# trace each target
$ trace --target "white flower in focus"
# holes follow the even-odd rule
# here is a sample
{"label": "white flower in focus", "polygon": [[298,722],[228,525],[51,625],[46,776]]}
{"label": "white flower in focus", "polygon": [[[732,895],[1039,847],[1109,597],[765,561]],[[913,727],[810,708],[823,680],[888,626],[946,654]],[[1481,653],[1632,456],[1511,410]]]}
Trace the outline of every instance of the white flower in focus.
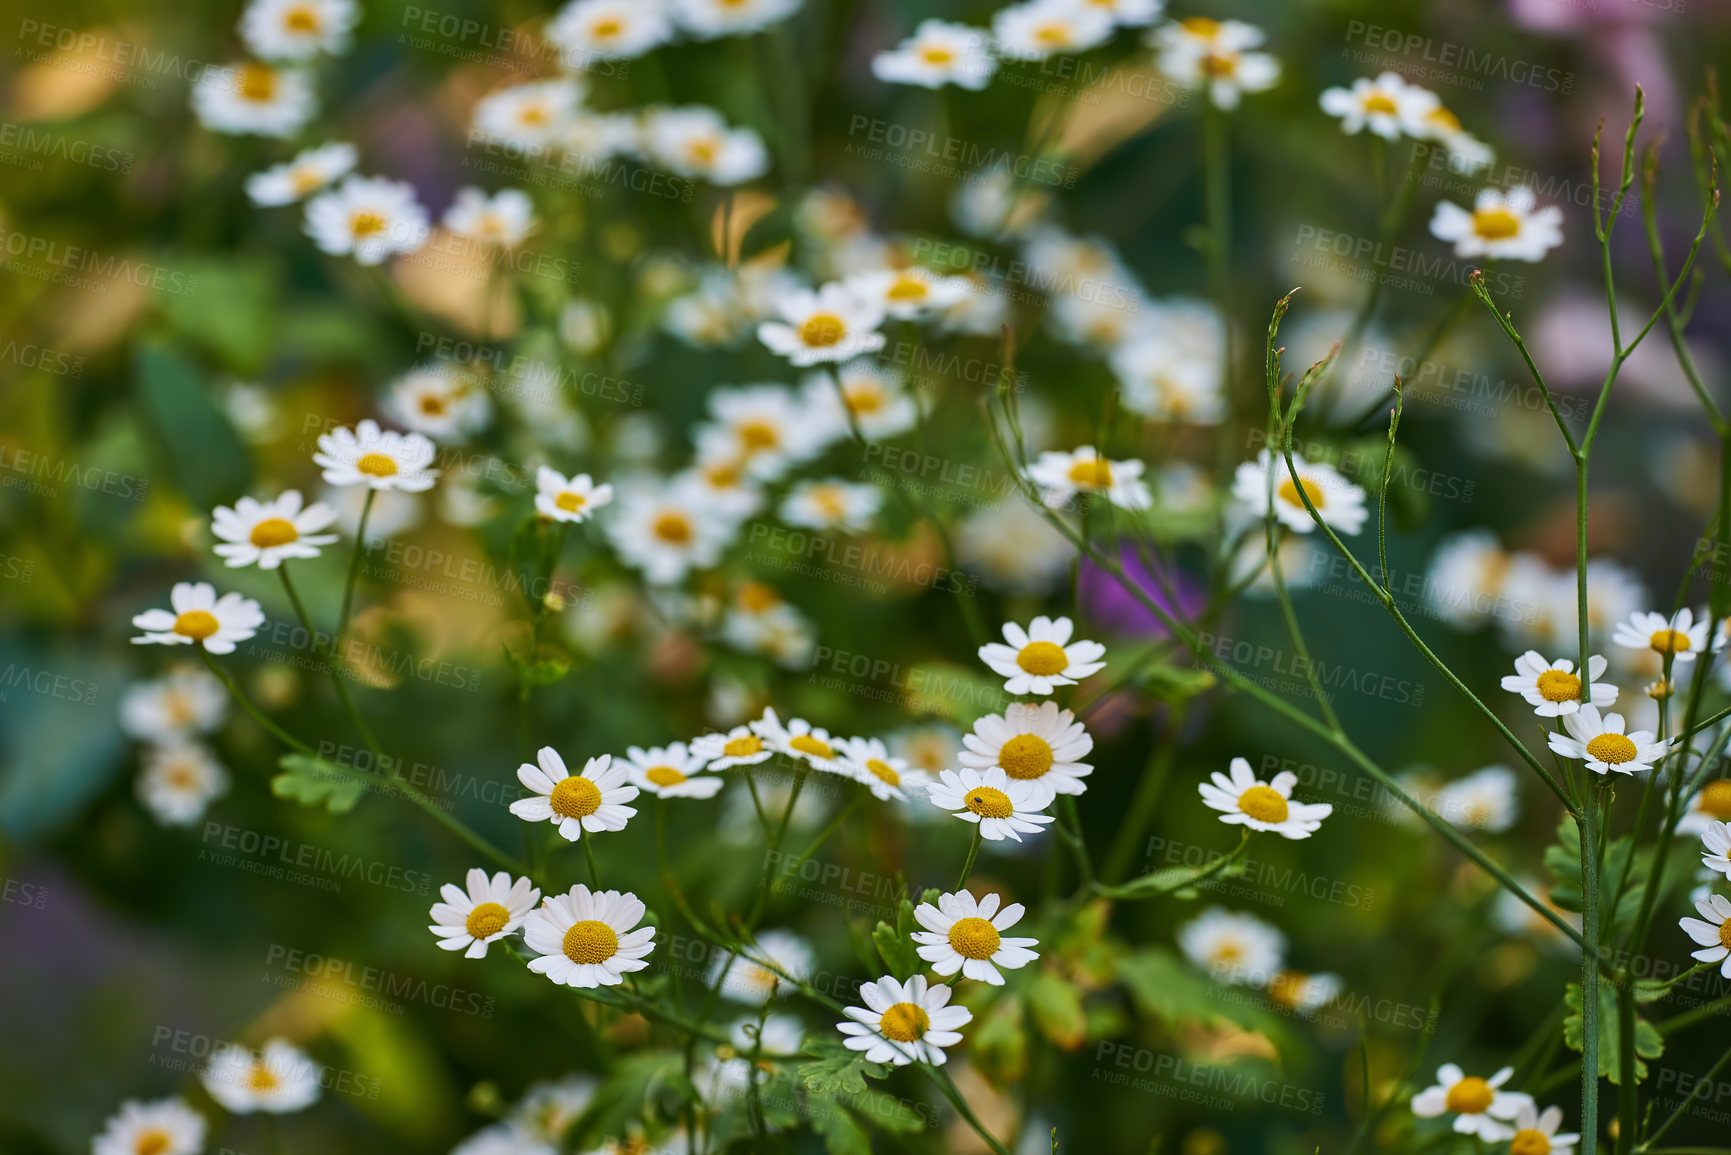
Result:
{"label": "white flower in focus", "polygon": [[1239,757],[1230,762],[1230,777],[1217,771],[1211,775],[1212,782],[1199,783],[1199,792],[1206,806],[1222,813],[1220,822],[1243,825],[1253,830],[1276,833],[1289,840],[1307,839],[1332,812],[1331,804],[1304,804],[1291,802],[1291,793],[1298,777],[1289,771],[1277,774],[1271,783],[1260,782],[1246,759]]}
{"label": "white flower in focus", "polygon": [[227,792],[230,785],[229,775],[208,748],[196,742],[180,741],[147,749],[135,787],[138,800],[161,826],[188,827],[202,818],[209,803]]}
{"label": "white flower in focus", "polygon": [[861,985],[860,996],[867,1006],[845,1008],[850,1020],[839,1024],[847,1049],[865,1052],[866,1061],[903,1066],[916,1061],[941,1066],[946,1060],[945,1049],[962,1041],[958,1028],[973,1020],[971,1012],[964,1007],[947,1005],[953,990],[946,984],[928,985],[925,976],[914,976],[904,984],[887,974],[876,982]]}
{"label": "white flower in focus", "polygon": [[569,69],[581,67],[590,59],[630,59],[638,57],[672,38],[673,28],[660,0],[572,0],[560,9],[545,31],[546,39],[564,50],[563,61]]}
{"label": "white flower in focus", "polygon": [[890,754],[883,740],[875,738],[844,738],[837,743],[853,776],[868,787],[878,800],[898,799],[905,800],[911,792],[923,797],[933,776],[924,769],[911,766],[906,758]]}
{"label": "white flower in focus", "polygon": [[[1547,664],[1540,652],[1529,650],[1515,660],[1516,675],[1502,677],[1501,684],[1503,690],[1519,694],[1534,707],[1535,716],[1558,717],[1576,712],[1581,706],[1580,695],[1582,684],[1573,661],[1563,657]],[[1603,656],[1593,655],[1588,658],[1588,669],[1591,679],[1591,705],[1602,708],[1615,704],[1619,690],[1615,685],[1601,681],[1608,664]]]}
{"label": "white flower in focus", "polygon": [[759,135],[749,128],[730,128],[718,112],[703,105],[652,109],[645,111],[641,126],[641,143],[644,156],[652,163],[679,176],[706,180],[723,187],[743,184],[768,172],[770,157]]}
{"label": "white flower in focus", "polygon": [[1261,520],[1272,510],[1279,523],[1299,533],[1310,533],[1316,525],[1303,500],[1306,496],[1324,523],[1337,531],[1351,536],[1360,532],[1367,516],[1364,491],[1327,464],[1307,462],[1295,454],[1292,459],[1298,478],[1296,484],[1284,456],[1277,458],[1266,448],[1261,450],[1256,461],[1240,463],[1234,476],[1233,497],[1252,517]]}
{"label": "white flower in focus", "polygon": [[[1626,621],[1617,623],[1612,639],[1617,645],[1634,650],[1651,649],[1653,653],[1677,663],[1693,661],[1696,655],[1706,651],[1710,621],[1707,617],[1697,623],[1690,608],[1684,606],[1671,620],[1658,613],[1635,613]],[[1715,638],[1715,651],[1723,645],[1723,638]]]}
{"label": "white flower in focus", "polygon": [[771,749],[789,758],[819,770],[845,775],[850,773],[837,748],[839,738],[833,738],[825,728],[812,726],[806,719],[791,716],[784,725],[773,708],[766,708],[762,716],[750,724],[750,728]]}
{"label": "white flower in focus", "polygon": [[1702,963],[1724,962],[1721,972],[1724,977],[1731,978],[1731,901],[1722,895],[1714,894],[1696,901],[1696,907],[1703,920],[1686,917],[1680,920],[1680,927],[1702,949],[1692,952],[1691,957]]}
{"label": "white flower in focus", "polygon": [[238,25],[240,35],[252,52],[265,59],[305,61],[320,53],[339,54],[348,50],[351,32],[361,15],[355,0],[251,0]]}
{"label": "white flower in focus", "polygon": [[1511,829],[1518,815],[1518,778],[1507,766],[1491,765],[1444,785],[1433,802],[1435,813],[1455,826],[1497,833]]}
{"label": "white flower in focus", "polygon": [[154,1101],[127,1100],[122,1102],[118,1111],[107,1120],[103,1132],[92,1139],[91,1155],[200,1155],[204,1148],[207,1125],[205,1119],[177,1096]]}
{"label": "white flower in focus", "polygon": [[1723,821],[1714,821],[1706,825],[1701,834],[1703,845],[1707,852],[1702,859],[1703,867],[1722,874],[1731,881],[1731,825]]}
{"label": "white flower in focus", "polygon": [[686,481],[639,480],[620,484],[614,513],[607,518],[604,527],[615,550],[626,563],[641,570],[650,585],[670,585],[679,582],[693,569],[707,569],[717,563],[738,527],[720,514],[699,488]]}
{"label": "white flower in focus", "polygon": [[233,135],[255,135],[285,139],[295,134],[311,119],[317,106],[310,78],[302,70],[275,67],[255,61],[235,65],[206,67],[192,87],[192,106],[201,125],[211,131]]}
{"label": "white flower in focus", "polygon": [[644,959],[654,948],[655,927],[637,927],[647,913],[645,905],[632,893],[616,891],[591,891],[586,885],[576,884],[565,894],[550,896],[524,919],[525,944],[540,955],[528,962],[529,969],[561,985],[582,988],[619,985],[625,974],[643,970],[649,965]]}
{"label": "white flower in focus", "polygon": [[171,587],[171,610],[153,609],[133,617],[132,624],[145,633],[132,639],[134,644],[198,644],[211,654],[233,653],[237,643],[251,639],[265,619],[257,602],[232,591],[218,599],[211,584],[180,582]]}
{"label": "white flower in focus", "polygon": [[1072,451],[1044,451],[1027,469],[1027,477],[1043,490],[1043,498],[1048,506],[1057,509],[1067,504],[1079,493],[1100,494],[1117,507],[1129,510],[1148,509],[1153,503],[1152,494],[1143,478],[1144,464],[1138,460],[1111,461],[1103,457],[1091,446],[1082,446]]}
{"label": "white flower in focus", "polygon": [[638,787],[627,785],[625,769],[613,765],[610,754],[589,759],[580,774],[570,774],[561,756],[550,746],[537,751],[537,765],[520,764],[518,780],[534,794],[511,803],[509,812],[528,822],[552,822],[567,841],[577,842],[582,835],[623,830],[637,810],[627,805],[639,795]]}
{"label": "white flower in focus", "polygon": [[1556,205],[1538,209],[1532,188],[1519,186],[1505,193],[1489,188],[1480,191],[1470,212],[1448,201],[1438,202],[1429,228],[1435,238],[1454,244],[1456,257],[1520,260],[1536,263],[1562,242],[1562,212]]}
{"label": "white flower in focus", "polygon": [[1278,82],[1281,72],[1279,62],[1269,54],[1253,51],[1265,42],[1263,30],[1237,20],[1219,21],[1203,17],[1194,17],[1154,29],[1147,39],[1157,50],[1157,68],[1174,82],[1189,88],[1204,88],[1211,102],[1220,109],[1236,109],[1243,94],[1268,90]]}
{"label": "white flower in focus", "polygon": [[473,117],[474,132],[480,136],[520,146],[546,146],[559,144],[570,127],[584,92],[583,86],[574,77],[560,77],[506,87],[489,94],[477,104]]}
{"label": "white flower in focus", "polygon": [[338,542],[338,535],[320,533],[337,522],[337,510],[319,501],[303,508],[301,493],[289,489],[274,500],[261,502],[250,497],[240,498],[234,507],[218,506],[213,513],[211,532],[220,541],[212,550],[232,568],[254,565],[267,570],[278,568],[284,560],[316,558],[323,546]]}
{"label": "white flower in focus", "polygon": [[285,1114],[304,1109],[320,1098],[320,1066],[309,1056],[283,1038],[272,1038],[258,1054],[242,1046],[225,1045],[215,1053],[200,1077],[201,1084],[213,1100],[234,1114],[264,1113]]}
{"label": "white flower in focus", "polygon": [[1248,914],[1228,911],[1219,907],[1211,907],[1178,929],[1177,943],[1188,959],[1219,981],[1263,986],[1283,969],[1287,939],[1280,930]]}
{"label": "white flower in focus", "polygon": [[885,318],[880,304],[862,299],[843,283],[832,282],[815,291],[799,288],[786,293],[776,301],[776,311],[783,320],[765,322],[757,328],[758,339],[773,352],[788,358],[794,366],[805,367],[828,361],[846,361],[860,355],[876,352],[885,345],[885,336],[877,331]]}
{"label": "white flower in focus", "polygon": [[1078,54],[1105,42],[1114,32],[1113,16],[1098,6],[1073,0],[1030,0],[998,10],[993,16],[992,31],[999,52],[1007,58],[1021,60],[1041,60],[1058,54]]}
{"label": "white flower in focus", "polygon": [[642,791],[661,797],[711,798],[722,789],[725,780],[717,775],[704,773],[708,768],[704,757],[691,751],[684,742],[675,742],[663,747],[641,748],[633,745],[627,749],[624,763],[629,780]]}
{"label": "white flower in focus", "polygon": [[980,28],[928,18],[920,23],[913,34],[890,51],[877,53],[871,64],[873,74],[883,82],[912,85],[933,89],[949,84],[972,90],[984,89],[998,66],[990,51],[990,40]]}
{"label": "white flower in focus", "polygon": [[998,968],[1019,969],[1038,958],[1038,952],[1028,949],[1038,944],[1035,938],[1004,938],[1001,933],[1015,925],[1025,913],[1022,904],[1011,904],[1000,909],[1001,896],[993,892],[980,899],[966,890],[940,895],[936,906],[924,901],[915,908],[914,917],[925,930],[911,933],[920,957],[931,964],[933,973],[946,977],[961,971],[963,977],[1002,987],[1004,980]]}
{"label": "white flower in focus", "polygon": [[933,804],[959,818],[979,826],[981,837],[988,841],[1010,840],[1021,842],[1021,833],[1039,833],[1045,825],[1055,821],[1052,816],[1039,813],[1052,800],[1051,792],[1033,783],[1008,777],[1002,768],[994,766],[982,771],[967,767],[959,771],[945,769],[936,782],[928,784],[928,793]]}
{"label": "white flower in focus", "polygon": [[772,929],[760,932],[743,955],[717,951],[713,953],[708,978],[709,986],[718,986],[725,997],[758,1005],[794,992],[782,974],[796,982],[803,981],[812,974],[815,958],[810,942],[786,930]]}
{"label": "white flower in focus", "polygon": [[124,691],[120,706],[120,727],[127,736],[140,741],[167,744],[215,731],[226,719],[229,702],[228,694],[219,680],[203,669],[189,666],[173,670],[158,680],[134,684]]}
{"label": "white flower in focus", "polygon": [[485,191],[477,187],[467,186],[457,190],[454,201],[441,220],[445,228],[458,235],[484,243],[510,248],[520,245],[536,227],[532,202],[527,192],[512,188],[503,189],[489,197]]}
{"label": "white flower in focus", "polygon": [[527,876],[513,880],[508,872],[500,871],[490,876],[479,867],[467,871],[464,889],[448,883],[440,887],[441,902],[434,904],[429,913],[434,922],[428,928],[438,940],[439,948],[450,951],[463,950],[467,958],[485,958],[490,944],[517,931],[542,895]]}
{"label": "white flower in focus", "polygon": [[1447,1112],[1457,1115],[1452,1128],[1458,1133],[1476,1135],[1488,1144],[1510,1139],[1515,1131],[1504,1122],[1514,1119],[1523,1104],[1532,1106],[1532,1098],[1524,1093],[1504,1092],[1499,1089],[1512,1077],[1513,1068],[1504,1067],[1488,1079],[1466,1075],[1460,1067],[1451,1063],[1438,1068],[1437,1083],[1414,1096],[1411,1106],[1416,1117],[1431,1118]]}
{"label": "white flower in focus", "polygon": [[725,36],[755,33],[783,20],[800,9],[805,0],[671,0],[673,11],[681,27],[698,39],[713,39]]}
{"label": "white flower in focus", "polygon": [[883,502],[883,492],[873,485],[850,483],[837,478],[799,482],[784,499],[779,508],[779,515],[786,524],[796,527],[852,533],[864,532]]}
{"label": "white flower in focus", "polygon": [[1043,809],[1055,794],[1081,795],[1086,789],[1085,779],[1092,771],[1092,765],[1079,761],[1093,749],[1093,740],[1081,722],[1075,721],[1073,713],[1048,700],[1040,703],[1012,703],[1002,715],[990,714],[976,720],[972,733],[963,735],[964,750],[957,757],[962,766],[982,771],[997,767],[1013,781],[1038,788],[1035,796],[1044,795],[1045,801],[1032,809]]}
{"label": "white flower in focus", "polygon": [[538,513],[556,522],[572,523],[585,521],[613,500],[613,487],[609,484],[595,485],[589,474],[576,474],[569,478],[547,466],[540,466],[537,472],[535,505]]}
{"label": "white flower in focus", "polygon": [[251,175],[247,178],[246,187],[250,199],[259,206],[278,206],[290,204],[324,188],[353,170],[358,160],[358,151],[353,144],[333,142],[300,152],[290,161]]}
{"label": "white flower in focus", "polygon": [[313,461],[323,469],[323,480],[335,487],[363,486],[375,490],[398,490],[411,493],[423,492],[435,483],[440,470],[430,467],[436,451],[432,442],[421,434],[384,431],[372,419],[364,419],[352,430],[343,426],[319,437]]}
{"label": "white flower in focus", "polygon": [[1360,78],[1348,88],[1329,88],[1320,95],[1320,106],[1325,113],[1340,118],[1342,131],[1350,136],[1368,128],[1371,132],[1389,141],[1395,141],[1413,124],[1421,122],[1424,116],[1437,102],[1435,95],[1424,89],[1409,84],[1395,72],[1384,72],[1374,79]]}
{"label": "white flower in focus", "polygon": [[1671,740],[1656,740],[1651,732],[1640,730],[1625,734],[1625,724],[1623,716],[1614,712],[1601,718],[1599,710],[1590,704],[1564,717],[1563,721],[1567,734],[1553,733],[1548,735],[1549,749],[1566,758],[1584,760],[1589,770],[1602,775],[1613,770],[1619,773],[1632,774],[1652,769],[1653,763],[1669,751]]}
{"label": "white flower in focus", "polygon": [[771,758],[775,754],[748,725],[740,725],[725,733],[704,734],[694,739],[690,746],[692,756],[704,759],[710,771],[717,771],[739,766],[755,765]]}
{"label": "white flower in focus", "polygon": [[425,245],[430,235],[428,215],[417,199],[413,187],[405,182],[351,175],[336,189],[322,193],[307,203],[304,229],[322,251],[332,255],[351,255],[359,265],[368,266],[379,265],[392,255],[416,252]]}
{"label": "white flower in focus", "polygon": [[1010,694],[1050,695],[1057,686],[1072,685],[1103,668],[1104,645],[1091,641],[1069,641],[1074,625],[1068,617],[1053,619],[1043,615],[1034,618],[1026,629],[1010,621],[1001,627],[1006,644],[990,643],[979,648],[979,657],[995,672],[1006,677],[1004,688]]}

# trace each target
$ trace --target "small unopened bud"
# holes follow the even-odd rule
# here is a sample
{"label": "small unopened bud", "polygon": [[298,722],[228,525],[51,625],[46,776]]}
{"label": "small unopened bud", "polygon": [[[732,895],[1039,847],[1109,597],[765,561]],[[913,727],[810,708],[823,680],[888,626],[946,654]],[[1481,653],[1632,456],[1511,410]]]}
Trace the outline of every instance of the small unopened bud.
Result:
{"label": "small unopened bud", "polygon": [[544,606],[549,612],[560,613],[567,607],[567,601],[561,592],[555,589],[549,589],[543,599]]}
{"label": "small unopened bud", "polygon": [[1674,694],[1674,688],[1668,680],[1661,679],[1648,686],[1646,692],[1649,697],[1655,700],[1660,700],[1668,698]]}

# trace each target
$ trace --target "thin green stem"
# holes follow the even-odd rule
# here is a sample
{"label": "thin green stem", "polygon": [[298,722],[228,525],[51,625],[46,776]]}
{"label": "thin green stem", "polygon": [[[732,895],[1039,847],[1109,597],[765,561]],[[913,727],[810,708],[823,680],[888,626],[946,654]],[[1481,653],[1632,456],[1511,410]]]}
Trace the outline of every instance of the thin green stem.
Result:
{"label": "thin green stem", "polygon": [[975,824],[968,851],[957,883],[954,889],[958,893],[964,890],[976,860],[984,836],[979,825]]}
{"label": "thin green stem", "polygon": [[350,560],[335,640],[335,644],[339,652],[350,618],[354,593],[357,585],[361,559],[366,549],[366,529],[378,490],[369,488],[358,522],[354,548]]}
{"label": "thin green stem", "polygon": [[315,754],[313,749],[281,727],[260,710],[239,688],[233,679],[215,661],[213,656],[200,644],[195,643],[195,647],[206,665],[245,712],[270,733],[292,749],[307,755]]}

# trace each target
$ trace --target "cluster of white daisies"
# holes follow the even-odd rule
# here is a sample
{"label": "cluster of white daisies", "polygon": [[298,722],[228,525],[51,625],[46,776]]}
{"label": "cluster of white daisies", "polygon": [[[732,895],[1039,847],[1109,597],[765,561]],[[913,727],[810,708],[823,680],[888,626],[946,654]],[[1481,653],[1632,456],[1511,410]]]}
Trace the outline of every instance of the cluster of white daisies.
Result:
{"label": "cluster of white daisies", "polygon": [[[200,1084],[213,1101],[232,1114],[282,1115],[299,1111],[319,1101],[325,1072],[320,1063],[285,1039],[272,1037],[258,1052],[232,1043],[215,1048],[208,1063],[199,1073]],[[153,1101],[125,1100],[92,1142],[92,1155],[197,1155],[204,1150],[207,1123],[204,1117],[178,1096]]]}

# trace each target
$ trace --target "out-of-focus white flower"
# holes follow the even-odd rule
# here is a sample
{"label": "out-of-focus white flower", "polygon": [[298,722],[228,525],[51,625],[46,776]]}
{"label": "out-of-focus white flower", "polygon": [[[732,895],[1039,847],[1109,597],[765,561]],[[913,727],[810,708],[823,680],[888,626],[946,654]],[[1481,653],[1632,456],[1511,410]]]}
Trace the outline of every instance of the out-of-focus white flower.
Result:
{"label": "out-of-focus white flower", "polygon": [[1562,212],[1556,205],[1538,208],[1532,188],[1520,185],[1505,193],[1489,188],[1480,191],[1470,212],[1448,201],[1438,202],[1429,228],[1434,237],[1454,244],[1456,257],[1540,261],[1550,249],[1562,244]]}
{"label": "out-of-focus white flower", "polygon": [[950,83],[971,90],[981,90],[988,84],[998,65],[990,52],[990,40],[982,29],[935,19],[923,20],[913,33],[893,50],[879,53],[872,60],[873,75],[888,83],[906,84],[935,89]]}
{"label": "out-of-focus white flower", "polygon": [[1040,513],[1021,501],[1009,500],[972,514],[962,523],[957,540],[958,560],[966,567],[979,571],[987,585],[1005,592],[1038,594],[1052,590],[1063,578],[1074,556],[1074,548]]}
{"label": "out-of-focus white flower", "polygon": [[699,39],[712,39],[725,36],[755,33],[783,20],[800,9],[804,0],[672,0],[673,12],[682,28]]}
{"label": "out-of-focus white flower", "polygon": [[1138,460],[1108,461],[1091,446],[1082,446],[1073,451],[1044,451],[1026,470],[1028,478],[1042,489],[1046,503],[1055,508],[1062,507],[1080,493],[1101,494],[1114,505],[1127,510],[1141,510],[1152,506],[1152,496],[1143,478],[1144,464]]}
{"label": "out-of-focus white flower", "polygon": [[585,90],[576,78],[567,76],[515,85],[494,91],[480,101],[474,110],[473,126],[477,134],[519,146],[556,145],[569,129]]}
{"label": "out-of-focus white flower", "polygon": [[1513,1067],[1502,1068],[1488,1079],[1466,1075],[1460,1067],[1452,1063],[1439,1067],[1436,1084],[1421,1092],[1412,1099],[1412,1112],[1419,1117],[1430,1118],[1449,1112],[1457,1115],[1452,1128],[1459,1133],[1476,1135],[1485,1142],[1494,1143],[1512,1138],[1515,1130],[1505,1122],[1515,1118],[1522,1105],[1532,1106],[1530,1095],[1499,1090],[1513,1074]]}
{"label": "out-of-focus white flower", "polygon": [[1278,82],[1281,71],[1279,63],[1273,56],[1253,50],[1261,46],[1266,38],[1260,28],[1235,20],[1218,21],[1207,17],[1192,17],[1180,22],[1169,23],[1153,30],[1148,40],[1157,50],[1157,66],[1168,78],[1185,87],[1205,89],[1210,101],[1220,109],[1236,109],[1243,94],[1268,90]]}
{"label": "out-of-focus white flower", "polygon": [[562,7],[546,29],[546,39],[564,50],[567,67],[579,67],[585,59],[633,59],[669,40],[673,33],[673,26],[660,0],[572,0]]}
{"label": "out-of-focus white flower", "polygon": [[585,521],[613,500],[613,487],[609,484],[595,485],[588,474],[576,474],[569,478],[545,465],[537,470],[537,495],[535,501],[537,511],[543,516],[557,522],[568,523]]}
{"label": "out-of-focus white flower", "polygon": [[445,443],[460,442],[484,429],[492,418],[492,404],[480,382],[465,370],[445,362],[433,362],[410,371],[392,384],[382,406],[387,416],[413,432]]}
{"label": "out-of-focus white flower", "polygon": [[862,273],[847,279],[846,284],[861,300],[873,302],[892,318],[911,320],[923,318],[950,308],[973,291],[972,284],[964,277],[939,275],[919,266],[908,266]]}
{"label": "out-of-focus white flower", "polygon": [[246,183],[248,195],[255,204],[262,206],[278,206],[292,203],[324,188],[352,171],[358,161],[358,151],[353,144],[342,142],[331,142],[299,153],[290,161],[249,176]]}
{"label": "out-of-focus white flower", "polygon": [[721,186],[739,185],[762,175],[769,169],[769,155],[759,135],[749,128],[730,128],[718,112],[703,105],[652,109],[645,111],[641,126],[641,144],[646,158],[653,164],[682,177],[707,180]]}
{"label": "out-of-focus white flower", "polygon": [[624,562],[641,570],[652,585],[669,585],[681,581],[691,570],[707,568],[715,564],[736,532],[736,524],[717,510],[702,491],[688,481],[641,479],[620,483],[614,513],[605,520],[608,537]]}
{"label": "out-of-focus white flower", "polygon": [[361,14],[355,0],[252,0],[241,17],[238,28],[242,38],[253,53],[268,60],[306,60],[320,53],[339,54],[348,49],[351,33]]}
{"label": "out-of-focus white flower", "polygon": [[1350,136],[1365,129],[1392,142],[1422,123],[1425,116],[1437,103],[1436,95],[1409,83],[1396,73],[1385,71],[1374,79],[1360,78],[1348,88],[1329,88],[1320,95],[1320,106],[1325,113],[1340,118],[1342,131]]}
{"label": "out-of-focus white flower", "polygon": [[464,187],[459,189],[443,218],[443,226],[453,233],[485,243],[509,247],[520,245],[536,226],[532,201],[527,193],[518,189],[503,189],[489,197],[485,191],[476,187]]}
{"label": "out-of-focus white flower", "polygon": [[1286,936],[1278,929],[1248,914],[1211,907],[1178,929],[1178,946],[1193,964],[1206,970],[1216,980],[1262,986],[1283,969],[1286,946]]}
{"label": "out-of-focus white flower", "polygon": [[188,666],[175,669],[158,680],[134,684],[123,692],[120,709],[120,729],[135,740],[167,744],[216,731],[226,720],[229,698],[221,683],[202,668]]}
{"label": "out-of-focus white flower", "polygon": [[1114,17],[1099,6],[1074,0],[1029,0],[999,10],[993,17],[992,31],[999,53],[1011,59],[1040,60],[1055,55],[1080,53],[1105,42],[1114,32]]}
{"label": "out-of-focus white flower", "polygon": [[1364,491],[1326,463],[1310,463],[1295,454],[1292,460],[1298,476],[1296,484],[1284,457],[1276,459],[1267,448],[1260,451],[1257,460],[1240,464],[1234,477],[1233,498],[1251,517],[1261,520],[1272,510],[1279,523],[1299,533],[1309,533],[1316,524],[1302,497],[1308,497],[1321,520],[1336,531],[1350,535],[1359,533],[1367,516]]}
{"label": "out-of-focus white flower", "polygon": [[718,986],[725,997],[759,1005],[794,991],[783,975],[796,982],[803,981],[812,973],[815,957],[811,943],[798,935],[780,928],[761,931],[743,954],[712,952],[708,980],[710,987]]}
{"label": "out-of-focus white flower", "polygon": [[1224,329],[1217,311],[1203,302],[1177,301],[1150,307],[1129,338],[1112,351],[1110,364],[1121,384],[1122,403],[1127,410],[1157,420],[1201,424],[1216,424],[1226,413],[1221,388]]}
{"label": "out-of-focus white flower", "polygon": [[855,533],[865,531],[882,503],[883,492],[873,485],[850,483],[838,478],[802,481],[784,499],[779,509],[780,518],[790,526]]}
{"label": "out-of-focus white flower", "polygon": [[232,135],[255,135],[285,139],[299,131],[315,113],[316,102],[310,78],[300,69],[275,67],[260,62],[248,62],[236,65],[206,67],[192,89],[192,106],[201,124],[209,130]]}
{"label": "out-of-focus white flower", "polygon": [[106,1121],[103,1132],[92,1140],[91,1155],[198,1155],[203,1151],[207,1126],[205,1119],[178,1097],[150,1101],[124,1100],[117,1112]]}
{"label": "out-of-focus white flower", "polygon": [[766,322],[757,327],[758,339],[773,352],[788,358],[793,365],[803,367],[831,361],[844,361],[882,349],[886,337],[878,330],[884,319],[883,309],[877,302],[866,300],[843,284],[831,282],[814,291],[796,288],[779,298],[775,307],[782,320]]}
{"label": "out-of-focus white flower", "polygon": [[203,815],[209,803],[227,792],[231,782],[228,773],[208,748],[196,742],[179,741],[149,748],[143,757],[143,767],[135,783],[138,800],[161,825],[183,827],[196,823]]}
{"label": "out-of-focus white flower", "polygon": [[1440,791],[1435,801],[1435,809],[1439,816],[1456,826],[1496,833],[1508,830],[1517,819],[1519,795],[1517,778],[1507,766],[1491,765],[1448,783]]}
{"label": "out-of-focus white flower", "polygon": [[300,1110],[316,1102],[320,1095],[320,1067],[312,1058],[283,1038],[273,1038],[256,1054],[244,1047],[226,1046],[216,1053],[200,1077],[203,1087],[217,1103],[236,1115],[257,1112],[284,1114]]}
{"label": "out-of-focus white flower", "polygon": [[861,437],[873,441],[885,439],[907,431],[918,422],[919,404],[907,393],[900,374],[865,357],[843,364],[832,373],[821,370],[807,376],[802,387],[806,418],[823,424],[832,438],[849,437],[856,428]]}
{"label": "out-of-focus white flower", "polygon": [[430,235],[429,219],[410,184],[387,179],[350,176],[336,189],[322,193],[307,203],[305,231],[322,251],[334,255],[352,255],[359,265],[378,265],[392,255],[416,252],[425,245]]}

